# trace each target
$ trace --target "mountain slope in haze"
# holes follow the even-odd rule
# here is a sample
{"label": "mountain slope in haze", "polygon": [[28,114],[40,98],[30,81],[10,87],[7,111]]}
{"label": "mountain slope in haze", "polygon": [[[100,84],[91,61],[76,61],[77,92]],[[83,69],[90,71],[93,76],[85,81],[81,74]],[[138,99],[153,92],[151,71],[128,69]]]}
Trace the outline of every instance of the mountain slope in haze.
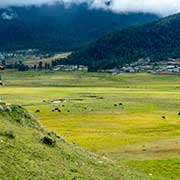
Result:
{"label": "mountain slope in haze", "polygon": [[150,57],[152,61],[166,60],[169,58],[180,58],[180,14],[176,14],[148,24],[139,26],[132,27],[118,32],[112,33],[106,36],[78,51],[72,54],[72,56],[64,63],[75,64],[80,64],[87,65],[91,71],[95,71],[99,69],[107,69],[119,66],[130,63],[136,61],[141,58],[145,58]]}
{"label": "mountain slope in haze", "polygon": [[107,159],[98,157],[94,154],[87,152],[73,144],[69,143],[54,133],[47,132],[24,108],[14,105],[8,106],[2,103],[0,105],[0,178],[1,179],[34,179],[38,180],[45,179],[50,180],[54,179],[65,180],[79,179],[92,180],[122,180],[140,179],[147,177],[143,175],[117,165],[113,162]]}
{"label": "mountain slope in haze", "polygon": [[54,50],[58,50],[62,51],[75,49],[86,44],[86,43],[101,37],[107,33],[124,28],[128,26],[136,24],[140,24],[152,21],[159,18],[158,16],[150,14],[137,13],[121,14],[116,14],[112,12],[98,9],[89,9],[87,4],[73,5],[67,8],[62,4],[57,3],[53,5],[45,5],[38,7],[34,6],[26,7],[13,7],[6,9],[0,9],[0,50],[25,49],[30,48],[34,48]]}

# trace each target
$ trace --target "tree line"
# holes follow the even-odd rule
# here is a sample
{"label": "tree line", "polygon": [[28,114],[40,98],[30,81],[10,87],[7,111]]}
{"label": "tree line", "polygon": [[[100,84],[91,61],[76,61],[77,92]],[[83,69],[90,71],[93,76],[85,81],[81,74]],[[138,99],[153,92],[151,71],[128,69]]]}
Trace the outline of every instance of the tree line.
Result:
{"label": "tree line", "polygon": [[39,61],[39,63],[37,64],[32,65],[32,66],[25,64],[21,61],[15,62],[10,64],[6,64],[5,61],[2,61],[2,65],[7,69],[15,69],[19,71],[27,71],[31,69],[36,70],[51,70],[53,66],[53,63],[51,63]]}

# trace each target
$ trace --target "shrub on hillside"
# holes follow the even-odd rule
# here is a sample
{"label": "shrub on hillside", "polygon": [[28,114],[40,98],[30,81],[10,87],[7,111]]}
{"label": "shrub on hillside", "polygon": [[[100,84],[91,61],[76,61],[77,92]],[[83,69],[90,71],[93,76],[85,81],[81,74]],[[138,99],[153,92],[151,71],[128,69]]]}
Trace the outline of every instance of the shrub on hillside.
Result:
{"label": "shrub on hillside", "polygon": [[42,143],[50,146],[55,146],[56,142],[53,138],[49,136],[46,136],[42,138],[41,141]]}
{"label": "shrub on hillside", "polygon": [[15,139],[15,133],[14,135],[13,131],[6,131],[1,133],[0,134],[2,136],[4,136],[10,139]]}

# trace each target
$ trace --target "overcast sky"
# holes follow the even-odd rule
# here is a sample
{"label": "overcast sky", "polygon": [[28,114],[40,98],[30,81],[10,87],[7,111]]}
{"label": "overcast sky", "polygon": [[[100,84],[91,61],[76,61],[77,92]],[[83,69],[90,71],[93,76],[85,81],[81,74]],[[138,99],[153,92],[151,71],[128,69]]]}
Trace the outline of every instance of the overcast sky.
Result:
{"label": "overcast sky", "polygon": [[[164,16],[175,13],[180,12],[180,0],[112,0],[111,6],[107,7],[116,12],[148,12],[160,14]],[[31,5],[40,5],[46,3],[47,3],[51,4],[56,1],[62,1],[66,3],[79,3],[86,2],[92,5],[89,6],[96,8],[107,8],[106,4],[105,6],[105,1],[111,1],[109,0],[0,0],[0,7],[16,6]]]}

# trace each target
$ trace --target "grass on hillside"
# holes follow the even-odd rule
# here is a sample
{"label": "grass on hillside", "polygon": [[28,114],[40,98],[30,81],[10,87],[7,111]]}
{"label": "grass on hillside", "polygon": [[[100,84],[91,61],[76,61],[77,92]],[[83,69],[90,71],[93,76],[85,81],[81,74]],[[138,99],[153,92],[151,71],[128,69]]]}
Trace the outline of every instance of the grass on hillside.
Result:
{"label": "grass on hillside", "polygon": [[32,67],[35,65],[36,65],[38,66],[40,61],[44,63],[43,64],[47,63],[51,64],[52,61],[59,60],[63,59],[67,57],[71,54],[71,52],[67,52],[65,53],[55,54],[54,56],[47,58],[43,58],[39,59],[35,58],[36,59],[28,58],[28,59],[24,61],[24,64],[29,66]]}
{"label": "grass on hillside", "polygon": [[[9,179],[16,179],[20,180],[29,179],[42,180],[46,179],[73,180],[87,179],[88,180],[104,180],[125,179],[129,180],[143,177],[145,176],[127,168],[118,166],[114,162],[107,159],[98,157],[95,154],[89,153],[78,147],[73,144],[68,143],[60,137],[43,129],[33,117],[25,110],[18,106],[7,106],[1,103],[0,122],[0,179],[4,180]],[[53,145],[45,143],[42,140],[46,136],[54,141]]]}

